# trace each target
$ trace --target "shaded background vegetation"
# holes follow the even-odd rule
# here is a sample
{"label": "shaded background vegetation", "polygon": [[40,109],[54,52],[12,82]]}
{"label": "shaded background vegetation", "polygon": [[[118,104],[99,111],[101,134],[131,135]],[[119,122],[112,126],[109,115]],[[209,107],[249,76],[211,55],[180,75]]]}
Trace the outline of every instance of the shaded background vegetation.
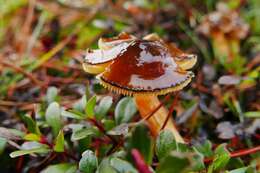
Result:
{"label": "shaded background vegetation", "polygon": [[[187,1],[175,0],[150,1],[146,0],[125,1],[121,0],[108,1],[96,0],[86,1],[52,0],[0,0],[0,125],[0,158],[1,172],[38,172],[45,169],[50,165],[61,164],[56,167],[51,167],[47,172],[69,170],[74,173],[76,168],[84,172],[93,172],[98,168],[99,172],[134,172],[140,170],[139,165],[143,161],[136,156],[132,149],[137,148],[137,155],[141,153],[145,163],[158,172],[170,172],[176,168],[177,172],[185,171],[194,164],[190,159],[195,152],[194,146],[200,155],[200,163],[194,163],[202,167],[191,170],[209,171],[231,170],[239,168],[241,172],[259,172],[260,158],[258,151],[260,143],[260,94],[259,90],[260,52],[260,0],[238,0],[222,1],[230,11],[235,11],[246,24],[249,29],[245,37],[238,41],[237,46],[229,46],[231,54],[227,54],[219,49],[219,42],[214,42],[214,37],[204,35],[198,30],[206,15],[215,10],[220,1],[212,0]],[[97,41],[101,36],[108,37],[114,36],[123,31],[130,33],[140,38],[147,34],[155,32],[168,42],[174,42],[179,48],[198,55],[198,62],[194,70],[196,76],[191,85],[181,92],[174,114],[180,132],[190,145],[184,150],[177,150],[176,145],[170,135],[166,132],[161,135],[162,142],[167,148],[160,147],[160,137],[156,141],[149,136],[149,132],[144,126],[128,127],[127,123],[138,121],[139,117],[132,99],[123,97],[110,92],[101,87],[93,76],[86,74],[82,69],[81,64],[86,48],[97,48]],[[174,153],[170,155],[160,154],[160,150],[178,152],[182,154],[182,159]],[[177,168],[171,163],[183,163],[185,168]],[[255,151],[246,150],[249,154],[244,154],[239,151],[256,147]],[[19,148],[22,153],[14,153],[11,160],[9,154]],[[21,154],[29,148],[29,155],[15,157]],[[226,142],[226,147],[221,146],[214,150],[218,146]],[[165,105],[171,104],[173,96]],[[172,139],[168,144],[166,139]]]}

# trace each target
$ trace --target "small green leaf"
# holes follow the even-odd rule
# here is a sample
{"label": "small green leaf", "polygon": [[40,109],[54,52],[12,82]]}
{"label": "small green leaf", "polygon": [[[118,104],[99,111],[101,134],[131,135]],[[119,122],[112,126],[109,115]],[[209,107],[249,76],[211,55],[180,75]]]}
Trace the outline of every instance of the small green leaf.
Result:
{"label": "small green leaf", "polygon": [[136,106],[134,100],[130,97],[124,97],[124,98],[120,100],[118,104],[116,105],[115,112],[115,119],[117,124],[126,123],[130,121],[133,116],[134,116],[137,111]]}
{"label": "small green leaf", "polygon": [[112,105],[113,101],[112,103],[112,97],[110,96],[105,96],[107,97],[103,97],[100,102],[98,106],[96,108],[96,118],[99,119],[103,118],[105,116]]}
{"label": "small green leaf", "polygon": [[166,155],[170,153],[170,151],[175,150],[176,150],[176,146],[177,144],[172,133],[173,132],[167,131],[169,130],[165,130],[161,132],[160,133],[158,137],[157,137],[155,150],[157,155],[159,159],[159,160],[166,156]]}
{"label": "small green leaf", "polygon": [[246,112],[244,113],[245,117],[252,118],[260,118],[260,111],[249,111],[251,112]]}
{"label": "small green leaf", "polygon": [[94,173],[98,165],[97,157],[95,155],[91,150],[87,150],[82,154],[82,158],[80,159],[79,166],[79,170],[85,173]]}
{"label": "small green leaf", "polygon": [[238,117],[241,123],[242,122],[244,121],[244,115],[242,111],[241,105],[240,105],[239,101],[235,100],[233,100],[234,107],[236,111]]}
{"label": "small green leaf", "polygon": [[72,142],[73,141],[79,140],[85,138],[89,136],[95,135],[97,133],[95,129],[91,128],[84,128],[82,129],[81,129],[73,131],[71,138]]}
{"label": "small green leaf", "polygon": [[76,173],[77,171],[77,166],[76,164],[68,163],[62,163],[58,164],[52,165],[49,166],[40,173]]}
{"label": "small green leaf", "polygon": [[61,109],[58,103],[56,102],[52,102],[48,107],[46,111],[45,118],[46,118],[46,122],[52,127],[53,133],[56,137],[58,133],[62,126],[61,113]]}
{"label": "small green leaf", "polygon": [[110,158],[104,158],[100,164],[97,170],[97,173],[118,173],[118,171],[116,171],[116,169],[111,166],[110,162]]}
{"label": "small green leaf", "polygon": [[240,157],[236,158],[231,158],[226,167],[229,168],[241,168],[245,166],[244,162],[243,161]]}
{"label": "small green leaf", "polygon": [[182,153],[186,152],[190,152],[191,150],[191,149],[187,144],[181,143],[177,143],[176,149],[178,152],[182,152]]}
{"label": "small green leaf", "polygon": [[44,144],[42,144],[36,141],[27,141],[22,144],[20,149],[23,150],[28,150],[36,148],[47,147],[48,149],[48,146]]}
{"label": "small green leaf", "polygon": [[118,136],[119,135],[123,135],[123,136],[127,135],[129,127],[128,128],[128,124],[124,123],[122,124],[121,124],[118,126],[117,126],[111,130],[107,132],[108,134]]}
{"label": "small green leaf", "polygon": [[55,144],[53,149],[55,150],[53,151],[60,152],[64,152],[64,137],[63,130],[60,130],[58,136],[56,137]]}
{"label": "small green leaf", "polygon": [[[148,164],[149,164],[152,162],[153,152],[153,142],[152,138],[148,132],[150,131],[143,125],[138,125],[140,126],[136,126],[133,133],[132,132],[132,136],[128,139],[127,143],[128,151],[130,152],[134,148],[140,151],[140,152],[144,157],[145,162]],[[128,154],[129,158],[131,158],[130,153],[129,153]]]}
{"label": "small green leaf", "polygon": [[49,87],[47,90],[46,96],[46,100],[48,104],[48,105],[53,102],[56,101],[57,101],[58,89],[55,87]]}
{"label": "small green leaf", "polygon": [[195,149],[194,148],[195,153],[192,157],[191,160],[194,164],[193,163],[193,168],[191,168],[195,171],[200,171],[204,169],[205,169],[204,158],[203,154],[202,154]]}
{"label": "small green leaf", "polygon": [[7,140],[4,138],[0,137],[0,155],[3,153],[7,143]]}
{"label": "small green leaf", "polygon": [[242,167],[244,168],[240,168],[233,170],[227,172],[229,173],[247,173],[247,171],[249,167]]}
{"label": "small green leaf", "polygon": [[230,159],[230,155],[226,148],[226,144],[222,144],[220,145],[215,149],[214,153],[215,153],[212,165],[213,170],[218,170],[222,169],[226,166]]}
{"label": "small green leaf", "polygon": [[39,128],[36,123],[30,116],[31,115],[24,115],[23,117],[22,115],[22,119],[26,124],[27,128],[29,132],[34,133],[40,135],[41,135],[41,133],[39,129]]}
{"label": "small green leaf", "polygon": [[20,150],[12,152],[10,155],[11,158],[19,157],[20,156],[30,154],[36,153],[40,154],[47,153],[51,150],[47,147],[45,146],[41,146],[43,147],[36,148],[25,150]]}
{"label": "small green leaf", "polygon": [[195,145],[195,146],[194,148],[199,152],[204,155],[204,156],[210,158],[208,157],[213,157],[214,154],[212,150],[212,143],[208,140],[203,143],[204,144],[199,145]]}
{"label": "small green leaf", "polygon": [[115,126],[116,125],[114,120],[108,119],[102,119],[101,121],[104,126],[105,130],[107,131],[112,130]]}
{"label": "small green leaf", "polygon": [[86,95],[83,95],[80,100],[73,104],[73,109],[77,110],[78,111],[83,113],[85,109],[87,101],[87,99]]}
{"label": "small green leaf", "polygon": [[88,118],[93,118],[95,113],[94,110],[96,103],[96,96],[92,96],[94,97],[90,98],[90,101],[89,99],[86,105],[85,112]]}
{"label": "small green leaf", "polygon": [[61,113],[61,115],[68,118],[79,119],[84,119],[84,117],[79,114],[75,113],[76,112],[62,110]]}
{"label": "small green leaf", "polygon": [[188,170],[190,169],[192,164],[191,164],[190,160],[192,156],[191,154],[187,153],[171,152],[170,154],[163,158],[160,162],[159,166],[156,171],[156,173],[184,173],[189,172]]}
{"label": "small green leaf", "polygon": [[38,135],[33,133],[28,133],[30,134],[26,134],[24,137],[25,140],[30,141],[39,141],[41,138],[42,137]]}
{"label": "small green leaf", "polygon": [[111,158],[110,161],[110,165],[119,172],[122,173],[138,173],[138,171],[128,162],[124,160],[117,158]]}

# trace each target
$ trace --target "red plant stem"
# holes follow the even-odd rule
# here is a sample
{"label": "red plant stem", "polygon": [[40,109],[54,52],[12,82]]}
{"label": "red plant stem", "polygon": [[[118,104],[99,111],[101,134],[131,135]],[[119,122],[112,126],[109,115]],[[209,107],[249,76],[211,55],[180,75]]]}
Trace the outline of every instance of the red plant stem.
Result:
{"label": "red plant stem", "polygon": [[132,149],[131,153],[136,166],[139,172],[140,173],[152,173],[149,169],[149,168],[146,164],[143,158],[143,157],[137,149]]}
{"label": "red plant stem", "polygon": [[41,136],[40,139],[39,143],[40,142],[42,144],[48,145],[51,149],[54,145],[51,143],[49,143],[46,136]]}
{"label": "red plant stem", "polygon": [[23,156],[19,157],[19,158],[16,164],[16,171],[17,173],[21,173],[22,171],[22,169],[24,161],[24,157]]}
{"label": "red plant stem", "polygon": [[[54,145],[48,142],[47,138],[45,136],[41,136],[39,143],[40,141],[40,143],[48,145],[51,149]],[[72,155],[66,150],[62,153],[66,154],[64,155],[76,161],[79,161],[76,157]]]}
{"label": "red plant stem", "polygon": [[78,162],[80,160],[78,158],[73,155],[69,153],[67,153],[69,152],[65,150],[64,152],[65,156],[69,157],[69,158],[73,159],[73,160]]}
{"label": "red plant stem", "polygon": [[[230,153],[230,157],[232,158],[244,156],[250,154],[257,153],[255,152],[260,152],[260,146],[257,146],[257,147],[246,149],[241,150]],[[213,161],[213,158],[205,158],[204,161],[205,163],[209,163]]]}
{"label": "red plant stem", "polygon": [[40,172],[38,171],[43,169],[48,165],[55,159],[56,159],[57,155],[58,154],[53,152],[51,153],[50,154],[50,155],[44,158],[40,163],[35,165],[36,166],[33,166],[26,172],[31,173]]}
{"label": "red plant stem", "polygon": [[232,157],[238,157],[246,155],[251,154],[258,152],[260,152],[260,146],[258,146],[253,148],[247,149],[246,149],[234,152],[229,155]]}
{"label": "red plant stem", "polygon": [[99,123],[96,119],[92,118],[88,118],[89,121],[94,125],[104,134],[109,138],[110,138],[110,140],[115,144],[118,142],[111,136],[105,133],[107,132],[105,130],[101,123]]}
{"label": "red plant stem", "polygon": [[105,132],[105,129],[104,128],[96,119],[92,118],[88,118],[89,121],[94,125],[103,133]]}
{"label": "red plant stem", "polygon": [[174,111],[174,107],[176,106],[178,99],[178,95],[180,94],[176,93],[175,97],[172,104],[171,105],[171,106],[168,113],[167,117],[164,122],[164,123],[161,128],[162,131],[165,127],[168,121],[171,116],[173,111]]}
{"label": "red plant stem", "polygon": [[254,137],[259,140],[260,140],[260,134],[255,134]]}
{"label": "red plant stem", "polygon": [[114,145],[107,153],[106,155],[108,156],[109,155],[116,151],[119,147],[123,146],[124,142],[124,140],[122,139],[117,143],[119,144]]}
{"label": "red plant stem", "polygon": [[146,115],[144,119],[143,117],[143,120],[147,120],[155,114],[163,105],[168,99],[169,101],[170,95],[167,95],[164,99],[158,106],[159,107],[157,107],[151,112],[147,115]]}

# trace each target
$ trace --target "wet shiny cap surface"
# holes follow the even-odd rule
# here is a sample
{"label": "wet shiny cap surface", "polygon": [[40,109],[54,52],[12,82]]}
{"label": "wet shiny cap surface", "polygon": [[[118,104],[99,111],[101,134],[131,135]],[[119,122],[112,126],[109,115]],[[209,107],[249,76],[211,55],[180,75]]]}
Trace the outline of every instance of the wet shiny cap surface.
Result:
{"label": "wet shiny cap surface", "polygon": [[124,42],[120,44],[111,48],[106,50],[102,49],[92,50],[87,50],[87,53],[85,57],[85,63],[92,64],[100,64],[108,62],[116,58],[121,52],[126,50],[129,45],[129,43]]}
{"label": "wet shiny cap surface", "polygon": [[181,50],[164,42],[156,35],[152,35],[148,36],[143,39],[138,39],[133,36],[125,34],[109,39],[99,39],[99,50],[90,50],[87,52],[83,66],[85,71],[91,73],[96,74],[100,73],[98,76],[103,86],[118,93],[127,95],[140,94],[149,94],[160,95],[180,90],[184,88],[191,80],[194,75],[191,71],[185,71],[192,67],[196,62],[196,56],[182,52]]}
{"label": "wet shiny cap surface", "polygon": [[99,49],[95,50],[88,50],[84,59],[85,59],[85,63],[92,64],[100,64],[108,62],[116,58],[117,58],[118,54],[126,50],[129,45],[129,43],[135,39],[137,39],[135,37],[126,33],[122,33],[118,35],[118,36],[110,38],[100,38],[98,42]]}
{"label": "wet shiny cap surface", "polygon": [[136,93],[152,93],[163,94],[172,91],[178,90],[180,86],[184,85],[185,87],[186,82],[191,80],[193,73],[185,71],[179,68],[168,50],[161,42],[157,41],[137,40],[133,40],[125,50],[119,53],[117,57],[113,61],[100,76],[103,85],[121,93],[130,95]]}

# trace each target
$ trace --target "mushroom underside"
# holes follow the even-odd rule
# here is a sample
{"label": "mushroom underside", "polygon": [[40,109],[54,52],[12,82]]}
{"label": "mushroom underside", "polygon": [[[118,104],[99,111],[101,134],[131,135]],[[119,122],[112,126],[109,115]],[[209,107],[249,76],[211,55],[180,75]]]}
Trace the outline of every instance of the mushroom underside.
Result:
{"label": "mushroom underside", "polygon": [[142,88],[141,84],[137,87],[138,86],[133,86],[129,87],[121,85],[120,84],[106,79],[100,75],[96,77],[100,80],[101,85],[110,90],[115,92],[119,94],[122,94],[130,96],[137,94],[142,95],[156,95],[154,96],[161,95],[165,95],[165,94],[178,91],[182,89],[190,83],[194,75],[193,72],[188,72],[186,76],[181,80],[177,83],[173,83],[173,84],[166,87],[150,89],[146,88]]}

